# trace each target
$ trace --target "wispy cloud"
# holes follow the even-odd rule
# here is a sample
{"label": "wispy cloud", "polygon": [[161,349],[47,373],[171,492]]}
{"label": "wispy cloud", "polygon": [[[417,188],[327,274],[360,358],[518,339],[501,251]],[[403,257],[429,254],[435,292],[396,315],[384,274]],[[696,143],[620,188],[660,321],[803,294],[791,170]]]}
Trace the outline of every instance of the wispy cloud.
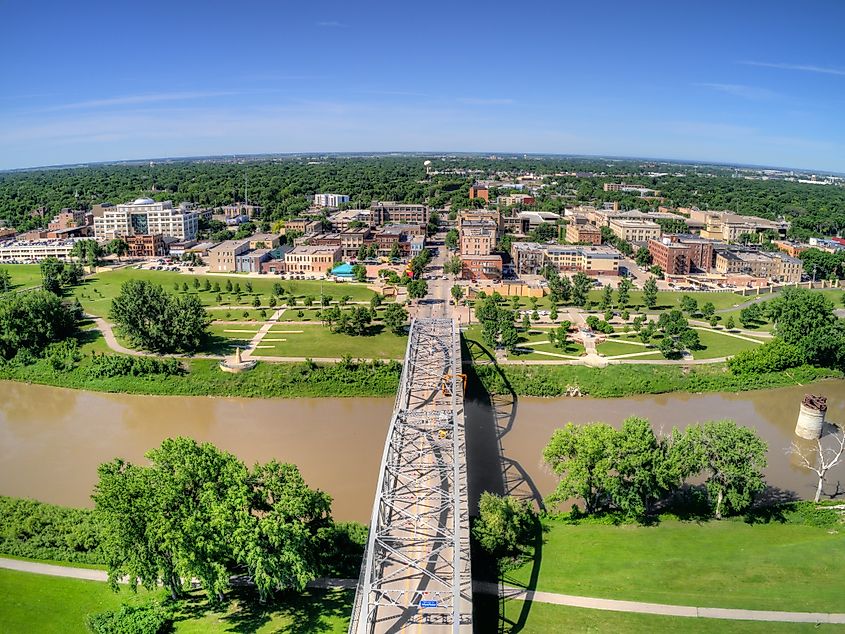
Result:
{"label": "wispy cloud", "polygon": [[47,111],[74,110],[83,109],[105,108],[114,106],[148,104],[149,103],[181,101],[233,95],[238,93],[230,92],[175,92],[173,93],[163,93],[126,96],[64,104],[48,107],[42,110]]}
{"label": "wispy cloud", "polygon": [[469,105],[510,105],[514,103],[514,100],[509,98],[459,98],[458,102]]}
{"label": "wispy cloud", "polygon": [[751,66],[789,70],[841,76],[845,76],[845,69],[841,69],[811,65],[780,63],[775,63],[751,61],[742,61],[738,63]]}
{"label": "wispy cloud", "polygon": [[751,100],[763,100],[775,98],[778,94],[768,89],[764,88],[741,84],[719,83],[694,83],[691,85],[710,89],[719,92],[738,97]]}
{"label": "wispy cloud", "polygon": [[320,21],[316,23],[317,26],[323,28],[345,28],[349,26],[344,23],[337,21],[331,20],[333,21]]}

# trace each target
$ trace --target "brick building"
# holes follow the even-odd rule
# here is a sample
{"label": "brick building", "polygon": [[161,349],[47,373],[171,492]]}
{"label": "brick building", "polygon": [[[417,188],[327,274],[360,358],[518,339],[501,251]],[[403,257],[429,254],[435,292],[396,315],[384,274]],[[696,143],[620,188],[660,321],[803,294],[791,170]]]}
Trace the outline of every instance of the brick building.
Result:
{"label": "brick building", "polygon": [[498,255],[477,255],[465,256],[461,255],[461,274],[463,279],[500,281],[502,278],[502,257]]}
{"label": "brick building", "polygon": [[168,251],[162,234],[154,234],[150,235],[143,235],[127,236],[125,239],[129,247],[128,253],[129,257],[140,258],[156,257],[166,255]]}

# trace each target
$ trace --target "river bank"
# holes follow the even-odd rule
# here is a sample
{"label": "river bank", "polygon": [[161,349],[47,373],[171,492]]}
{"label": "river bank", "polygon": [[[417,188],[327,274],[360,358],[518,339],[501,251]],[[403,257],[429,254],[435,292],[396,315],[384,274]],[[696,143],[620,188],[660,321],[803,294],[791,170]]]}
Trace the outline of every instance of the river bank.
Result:
{"label": "river bank", "polygon": [[[5,380],[98,392],[149,395],[243,397],[251,398],[352,397],[379,397],[395,395],[402,366],[396,362],[371,363],[357,362],[332,364],[298,363],[260,363],[252,372],[230,374],[219,371],[216,359],[185,359],[186,374],[174,376],[153,375],[141,376],[95,377],[90,376],[90,357],[85,357],[71,369],[55,369],[48,360],[42,359],[28,365],[0,364],[0,380]],[[551,397],[567,395],[574,386],[583,394],[601,398],[680,392],[696,393],[737,392],[807,384],[821,379],[842,378],[842,372],[808,366],[767,374],[736,376],[727,371],[725,364],[701,366],[635,365],[614,365],[599,369],[582,366],[546,365],[529,366],[483,364],[471,366],[486,391],[492,394]]]}

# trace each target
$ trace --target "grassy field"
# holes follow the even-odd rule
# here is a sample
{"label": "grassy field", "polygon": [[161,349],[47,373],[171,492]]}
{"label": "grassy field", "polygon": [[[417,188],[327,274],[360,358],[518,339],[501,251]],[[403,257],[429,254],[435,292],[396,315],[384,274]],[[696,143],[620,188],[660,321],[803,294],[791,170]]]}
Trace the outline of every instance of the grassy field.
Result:
{"label": "grassy field", "polygon": [[[796,611],[841,611],[845,582],[841,567],[845,559],[845,542],[839,531],[795,524],[748,524],[738,520],[705,523],[665,521],[656,526],[623,525],[619,526],[589,524],[569,525],[556,521],[547,522],[537,586],[538,590],[568,594],[694,606]],[[508,576],[508,582],[524,585],[529,581],[531,566],[525,565]]]}
{"label": "grassy field", "polygon": [[728,631],[734,634],[796,634],[814,632],[842,632],[844,628],[840,625],[820,625],[809,623],[754,622],[700,618],[688,618],[594,610],[533,602],[529,605],[519,600],[509,600],[504,603],[506,620],[501,631],[505,633],[538,634],[554,634],[591,632],[637,634],[721,634]]}
{"label": "grassy field", "polygon": [[[652,352],[660,355],[659,351],[643,345],[635,335],[623,336],[616,338],[610,338],[597,345],[597,352],[609,357],[619,355]],[[624,343],[627,341],[632,343]]]}
{"label": "grassy field", "polygon": [[[233,632],[346,632],[353,596],[349,591],[311,591],[262,605],[251,596],[232,591],[228,602],[221,606],[211,605],[199,592],[180,603],[175,612],[174,631],[178,633]],[[139,604],[151,599],[150,594],[142,591],[135,596],[125,588],[116,594],[104,583],[0,570],[0,631],[11,634],[36,632],[43,634],[87,631],[85,621],[87,614],[116,609],[123,603]]]}
{"label": "grassy field", "polygon": [[378,325],[370,327],[376,334],[358,337],[332,333],[327,327],[320,325],[274,325],[259,344],[255,354],[262,356],[320,357],[324,358],[333,357],[337,358],[347,355],[357,358],[366,358],[403,359],[408,337],[395,335]]}
{"label": "grassy field", "polygon": [[[161,285],[170,292],[176,292],[174,284],[179,285],[179,293],[186,292],[196,294],[205,306],[241,306],[245,309],[252,309],[253,298],[258,296],[263,306],[268,307],[275,283],[279,282],[287,293],[291,293],[300,298],[310,295],[319,299],[321,290],[336,301],[347,294],[354,301],[368,301],[375,293],[362,284],[312,281],[290,281],[271,278],[249,278],[236,276],[184,274],[173,272],[138,270],[133,267],[100,273],[73,289],[73,294],[79,298],[86,311],[97,316],[106,316],[112,299],[119,293],[122,283],[130,279],[145,279]],[[212,285],[219,282],[221,289],[221,301],[217,302],[217,292],[203,290],[206,278]],[[225,288],[227,280],[240,285],[242,292],[240,302],[234,292],[227,292]],[[252,283],[253,293],[246,293],[246,282]],[[194,277],[202,283],[198,290],[193,285]],[[233,315],[239,315],[243,311],[239,308],[231,310]],[[184,283],[188,285],[188,291],[181,290]],[[215,311],[215,318],[224,318]]]}
{"label": "grassy field", "polygon": [[693,357],[697,359],[706,359],[730,356],[747,349],[755,347],[762,344],[762,340],[758,343],[726,334],[725,331],[703,330],[697,330],[700,342],[704,349],[693,351]]}
{"label": "grassy field", "polygon": [[12,285],[14,290],[20,290],[35,286],[40,286],[42,281],[40,270],[40,266],[36,264],[20,264],[16,265],[0,265],[0,270],[8,271],[11,277]]}

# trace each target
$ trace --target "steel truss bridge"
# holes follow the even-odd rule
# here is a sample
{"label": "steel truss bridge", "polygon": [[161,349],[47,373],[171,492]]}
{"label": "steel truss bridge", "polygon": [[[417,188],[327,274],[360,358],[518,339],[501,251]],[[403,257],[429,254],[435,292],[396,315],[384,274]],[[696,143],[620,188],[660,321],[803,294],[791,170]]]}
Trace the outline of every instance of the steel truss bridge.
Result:
{"label": "steel truss bridge", "polygon": [[371,520],[370,531],[349,630],[350,634],[368,634],[410,631],[468,633],[472,631],[472,598],[463,401],[464,377],[461,373],[460,337],[456,321],[447,318],[417,319],[412,322],[400,385],[384,449]]}

